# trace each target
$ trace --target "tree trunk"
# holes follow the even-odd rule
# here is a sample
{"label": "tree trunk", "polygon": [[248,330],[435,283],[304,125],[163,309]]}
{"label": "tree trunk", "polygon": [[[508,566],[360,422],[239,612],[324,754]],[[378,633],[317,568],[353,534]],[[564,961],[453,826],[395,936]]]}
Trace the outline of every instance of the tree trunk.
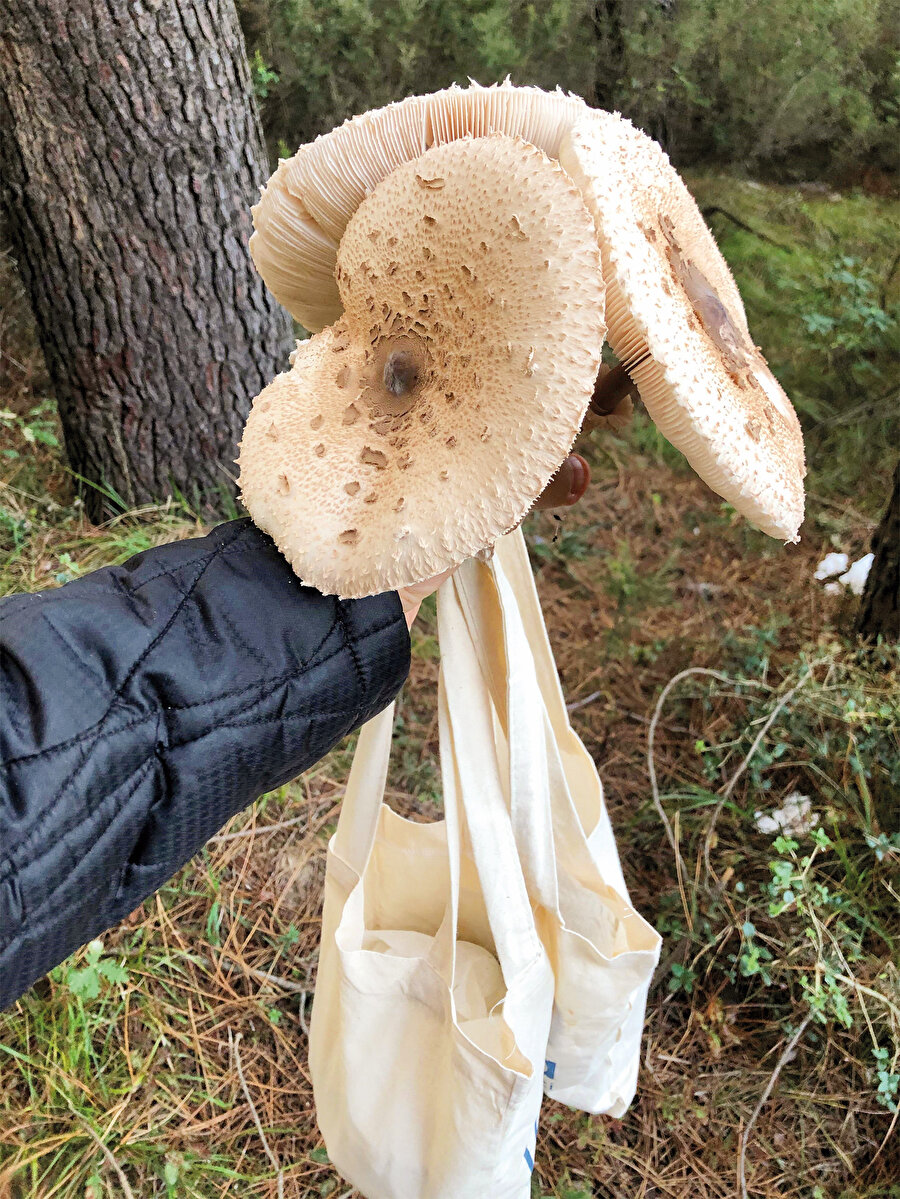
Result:
{"label": "tree trunk", "polygon": [[900,460],[893,475],[892,493],[881,521],[874,534],[871,547],[874,557],[862,598],[855,629],[862,637],[875,638],[880,634],[888,640],[900,640]]}
{"label": "tree trunk", "polygon": [[130,506],[163,499],[174,490],[209,509],[231,491],[232,462],[251,398],[286,364],[290,333],[289,319],[265,290],[249,259],[250,206],[268,172],[234,0],[4,0],[0,28],[0,168],[7,231],[30,297],[59,409],[71,468],[91,484],[83,498],[95,519],[111,506],[100,487]]}
{"label": "tree trunk", "polygon": [[591,11],[591,21],[596,47],[595,72],[590,99],[592,106],[606,110],[615,110],[621,105],[621,82],[625,65],[625,42],[622,23],[622,0],[594,0]]}

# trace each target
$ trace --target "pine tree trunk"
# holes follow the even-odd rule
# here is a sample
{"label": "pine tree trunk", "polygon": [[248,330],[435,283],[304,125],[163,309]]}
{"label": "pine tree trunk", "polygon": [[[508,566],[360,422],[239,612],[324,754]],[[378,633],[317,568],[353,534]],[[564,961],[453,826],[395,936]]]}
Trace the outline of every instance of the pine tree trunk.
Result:
{"label": "pine tree trunk", "polygon": [[625,66],[625,55],[626,49],[622,21],[622,0],[595,0],[591,9],[591,20],[596,49],[595,70],[590,102],[595,107],[607,110],[617,109],[621,101],[621,82]]}
{"label": "pine tree trunk", "polygon": [[873,560],[857,617],[856,630],[862,637],[875,638],[880,634],[888,640],[900,640],[900,460],[894,472],[892,492],[888,505],[872,540]]}
{"label": "pine tree trunk", "polygon": [[[89,482],[110,489],[129,506],[163,499],[175,490],[210,510],[230,491],[236,447],[251,398],[287,363],[290,323],[257,277],[248,255],[249,209],[267,172],[243,43],[232,0],[0,0],[0,173],[6,228],[29,294],[59,409],[71,468]],[[83,496],[93,517],[111,505],[91,486]]]}

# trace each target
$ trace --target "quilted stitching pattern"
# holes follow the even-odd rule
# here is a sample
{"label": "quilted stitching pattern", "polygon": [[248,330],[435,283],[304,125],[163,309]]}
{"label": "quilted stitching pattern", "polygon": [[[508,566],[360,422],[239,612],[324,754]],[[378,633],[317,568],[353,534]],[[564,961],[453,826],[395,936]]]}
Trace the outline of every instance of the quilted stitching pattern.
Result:
{"label": "quilted stitching pattern", "polygon": [[122,918],[188,860],[238,809],[309,767],[347,733],[391,702],[409,670],[409,638],[396,594],[340,603],[302,586],[268,538],[245,519],[221,526],[207,537],[164,546],[46,593],[0,601],[0,979],[0,1008],[11,1002],[34,980],[88,939]]}

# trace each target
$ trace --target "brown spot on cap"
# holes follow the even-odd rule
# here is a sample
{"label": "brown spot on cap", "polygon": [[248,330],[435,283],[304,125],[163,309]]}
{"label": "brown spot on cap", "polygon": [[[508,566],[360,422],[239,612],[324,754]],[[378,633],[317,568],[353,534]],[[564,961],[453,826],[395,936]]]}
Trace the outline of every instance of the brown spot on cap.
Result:
{"label": "brown spot on cap", "polygon": [[368,446],[364,446],[359,459],[364,463],[375,467],[380,470],[386,469],[388,465],[388,459],[385,453],[381,451]]}

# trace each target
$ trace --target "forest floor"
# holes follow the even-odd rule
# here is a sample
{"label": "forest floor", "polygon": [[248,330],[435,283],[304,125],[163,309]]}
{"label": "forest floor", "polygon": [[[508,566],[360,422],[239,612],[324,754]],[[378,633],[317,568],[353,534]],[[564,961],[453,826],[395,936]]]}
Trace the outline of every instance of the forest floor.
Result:
{"label": "forest floor", "polygon": [[[882,506],[897,442],[896,387],[888,362],[897,349],[896,203],[697,177],[697,197],[741,219],[710,215],[747,300],[752,329],[804,415],[810,462],[808,514],[799,546],[783,547],[753,530],[704,487],[640,414],[627,434],[588,442],[594,480],[586,501],[559,521],[540,513],[525,524],[540,594],[575,727],[599,765],[633,903],[664,935],[662,958],[650,996],[638,1096],[624,1119],[591,1117],[545,1101],[535,1154],[534,1199],[856,1198],[899,1195],[900,997],[898,895],[900,763],[900,667],[894,647],[863,654],[852,636],[853,595],[828,593],[812,575],[830,549],[861,557]],[[238,815],[180,874],[117,927],[54,971],[0,1019],[0,1195],[98,1199],[105,1195],[161,1196],[352,1196],[331,1166],[316,1127],[307,1063],[307,1026],[315,977],[325,846],[335,824],[353,747],[352,737],[306,775]],[[200,523],[178,504],[123,514],[99,529],[87,523],[64,466],[55,412],[18,284],[6,261],[0,273],[3,358],[0,399],[0,593],[51,586],[160,542],[198,532]],[[413,671],[401,695],[388,797],[399,812],[429,819],[440,813],[435,700],[438,651],[432,602],[413,629]],[[787,800],[805,818],[795,827],[767,831]],[[659,808],[678,847],[673,854]]]}

